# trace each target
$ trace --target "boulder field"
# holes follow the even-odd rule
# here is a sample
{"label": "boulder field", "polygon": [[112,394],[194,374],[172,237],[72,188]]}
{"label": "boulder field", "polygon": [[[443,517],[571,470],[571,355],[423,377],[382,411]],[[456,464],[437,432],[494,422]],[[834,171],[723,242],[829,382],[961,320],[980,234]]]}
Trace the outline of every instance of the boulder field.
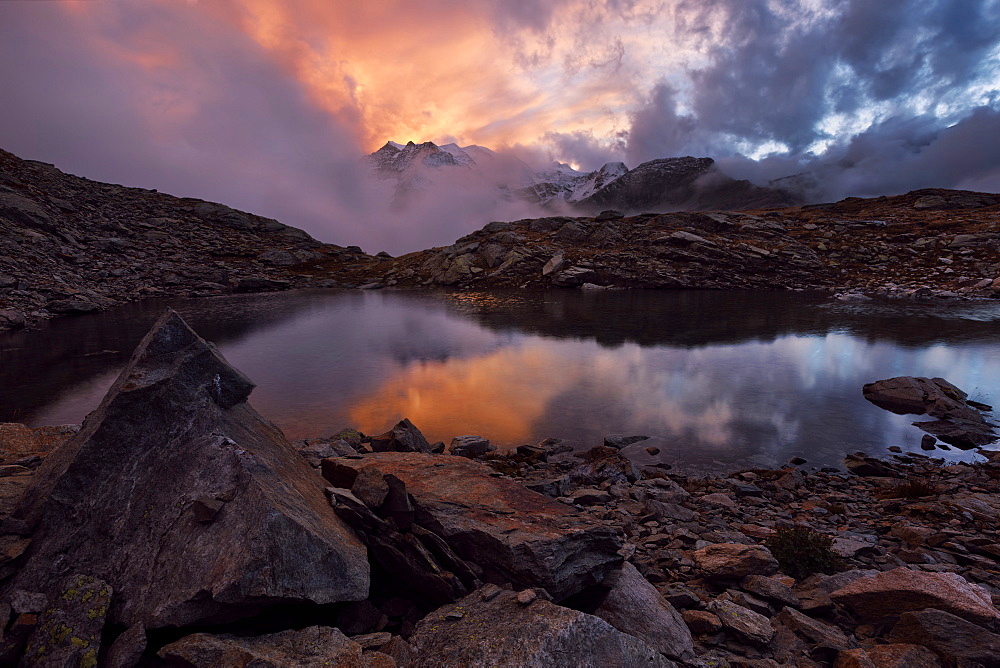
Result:
{"label": "boulder field", "polygon": [[[407,419],[380,436],[353,431],[292,444],[246,402],[254,384],[169,310],[145,337],[101,404],[79,427],[0,426],[0,664],[27,666],[546,666],[840,666],[1000,666],[1000,463],[950,465],[915,453],[878,461],[858,453],[839,470],[808,471],[798,466],[740,471],[716,478],[692,478],[646,456],[643,436],[613,435],[589,448],[552,439],[500,453],[482,436],[458,435],[449,447],[429,443]],[[959,395],[935,380],[931,384],[956,402]]]}

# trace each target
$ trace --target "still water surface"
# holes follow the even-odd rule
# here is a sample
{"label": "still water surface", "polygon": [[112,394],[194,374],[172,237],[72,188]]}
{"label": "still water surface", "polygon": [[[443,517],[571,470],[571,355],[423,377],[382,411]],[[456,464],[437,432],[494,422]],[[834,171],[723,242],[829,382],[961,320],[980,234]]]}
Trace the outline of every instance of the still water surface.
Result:
{"label": "still water surface", "polygon": [[[589,448],[610,432],[656,436],[662,458],[691,471],[722,471],[744,466],[771,466],[800,455],[816,466],[837,466],[848,451],[884,454],[890,445],[918,452],[922,432],[909,424],[919,417],[893,415],[866,402],[860,393],[863,383],[898,375],[943,376],[986,404],[1000,402],[1000,303],[838,303],[826,297],[787,293],[554,291],[550,292],[428,293],[318,291],[134,304],[104,313],[49,322],[39,331],[0,336],[0,421],[16,420],[34,425],[78,422],[97,405],[141,337],[167,304],[175,308],[205,338],[215,341],[226,358],[258,384],[250,403],[294,439],[332,433],[348,425],[376,434],[407,416],[433,441],[476,433],[508,447],[556,436]],[[978,455],[951,450],[935,452],[954,460],[970,460]]]}

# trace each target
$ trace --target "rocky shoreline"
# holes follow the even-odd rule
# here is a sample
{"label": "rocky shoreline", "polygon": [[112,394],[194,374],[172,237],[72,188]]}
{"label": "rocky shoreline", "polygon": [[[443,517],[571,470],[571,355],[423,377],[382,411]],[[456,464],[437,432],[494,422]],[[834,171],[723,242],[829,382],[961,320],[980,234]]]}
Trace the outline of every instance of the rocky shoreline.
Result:
{"label": "rocky shoreline", "polygon": [[373,438],[348,429],[334,437],[290,443],[245,402],[254,385],[170,312],[148,334],[98,409],[79,427],[0,426],[0,664],[30,666],[270,666],[307,665],[376,666],[503,665],[534,666],[1000,666],[1000,456],[980,464],[950,464],[921,454],[899,454],[884,461],[853,455],[844,470],[808,470],[804,461],[701,479],[672,470],[640,436],[607,436],[604,443],[581,447],[552,439],[501,454],[482,436],[458,436],[449,444],[430,444],[408,420]]}
{"label": "rocky shoreline", "polygon": [[821,290],[849,300],[877,296],[908,298],[999,298],[1000,294],[1000,195],[927,188],[904,195],[754,211],[643,213],[628,215],[609,210],[592,217],[550,217],[489,224],[445,247],[433,248],[397,257],[319,242],[300,229],[214,203],[170,196],[154,191],[100,183],[60,172],[54,166],[0,152],[0,332],[25,327],[54,316],[93,312],[151,297],[195,297],[304,288],[487,289],[503,288],[768,289]]}

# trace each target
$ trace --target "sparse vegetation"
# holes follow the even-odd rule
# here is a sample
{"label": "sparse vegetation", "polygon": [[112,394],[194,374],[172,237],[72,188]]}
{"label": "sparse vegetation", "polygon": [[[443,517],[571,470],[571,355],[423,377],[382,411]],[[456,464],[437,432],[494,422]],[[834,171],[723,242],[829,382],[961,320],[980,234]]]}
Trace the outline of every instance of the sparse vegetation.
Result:
{"label": "sparse vegetation", "polygon": [[893,499],[897,498],[914,499],[932,496],[937,493],[937,487],[924,480],[909,480],[897,484],[881,492],[878,496],[883,499]]}
{"label": "sparse vegetation", "polygon": [[783,572],[797,579],[803,578],[814,573],[831,574],[841,569],[841,561],[832,550],[833,538],[802,526],[778,528],[777,533],[766,540],[765,544],[778,562]]}

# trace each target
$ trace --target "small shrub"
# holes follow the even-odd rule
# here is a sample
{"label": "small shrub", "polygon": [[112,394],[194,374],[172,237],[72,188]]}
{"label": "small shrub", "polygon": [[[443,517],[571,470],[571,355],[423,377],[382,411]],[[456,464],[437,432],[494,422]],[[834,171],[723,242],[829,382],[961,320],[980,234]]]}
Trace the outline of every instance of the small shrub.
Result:
{"label": "small shrub", "polygon": [[842,567],[841,560],[831,550],[833,538],[814,531],[806,527],[797,526],[777,529],[776,534],[766,539],[765,544],[778,562],[783,572],[797,579],[803,578],[814,573],[832,574]]}
{"label": "small shrub", "polygon": [[937,488],[926,481],[917,479],[906,481],[895,485],[891,488],[880,493],[878,496],[884,499],[903,498],[908,499],[916,499],[931,496],[937,493]]}

